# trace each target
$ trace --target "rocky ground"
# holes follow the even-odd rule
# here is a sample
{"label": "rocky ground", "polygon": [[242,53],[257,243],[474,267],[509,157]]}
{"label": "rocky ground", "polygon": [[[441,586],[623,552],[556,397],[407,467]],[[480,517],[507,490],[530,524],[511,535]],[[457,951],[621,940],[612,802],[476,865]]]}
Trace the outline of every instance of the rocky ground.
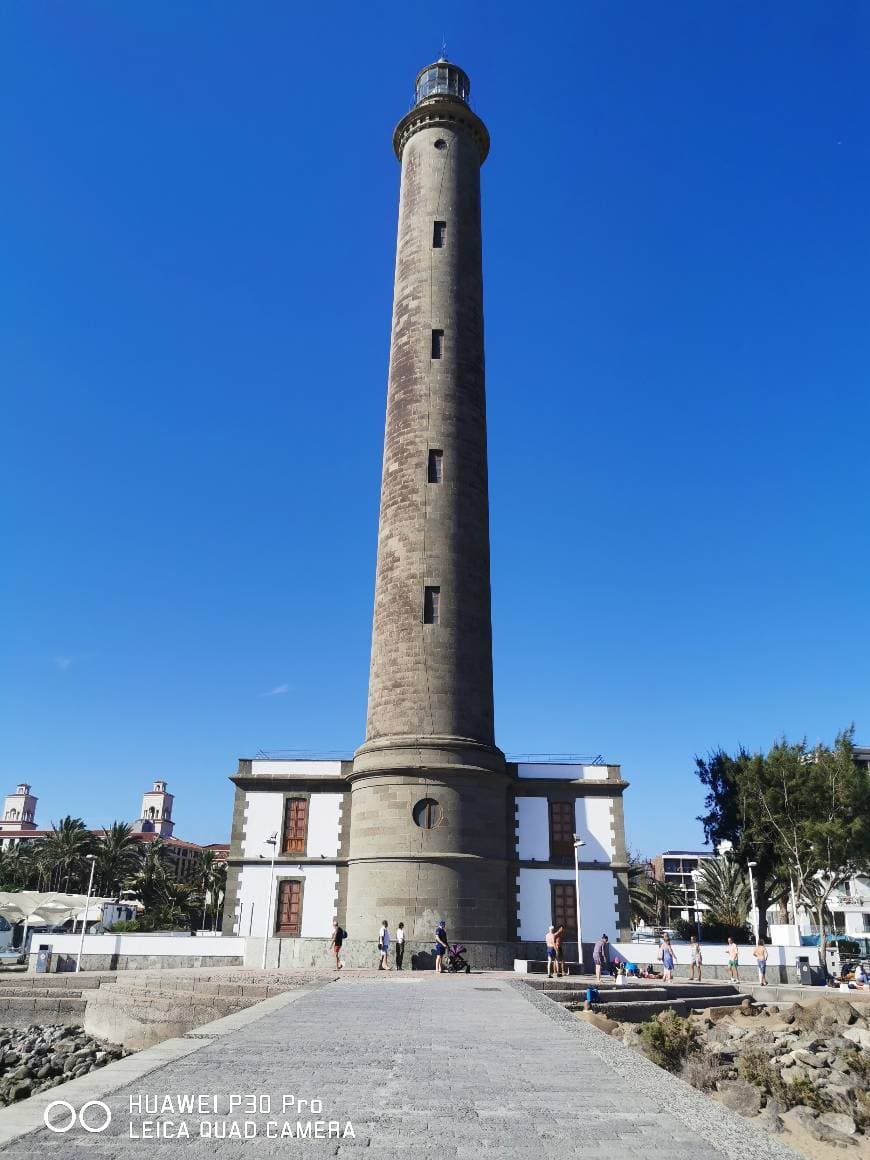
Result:
{"label": "rocky ground", "polygon": [[4,1106],[87,1073],[127,1054],[123,1048],[95,1040],[78,1027],[33,1025],[23,1030],[0,1029],[0,1105]]}
{"label": "rocky ground", "polygon": [[713,1008],[684,1020],[666,1011],[647,1024],[617,1023],[601,1014],[583,1013],[585,1018],[756,1123],[814,1160],[826,1160],[850,1151],[854,1156],[870,1157],[870,1014],[866,1005],[856,1006],[844,1001],[822,999],[805,1005],[761,1006],[747,1000],[738,1008]]}

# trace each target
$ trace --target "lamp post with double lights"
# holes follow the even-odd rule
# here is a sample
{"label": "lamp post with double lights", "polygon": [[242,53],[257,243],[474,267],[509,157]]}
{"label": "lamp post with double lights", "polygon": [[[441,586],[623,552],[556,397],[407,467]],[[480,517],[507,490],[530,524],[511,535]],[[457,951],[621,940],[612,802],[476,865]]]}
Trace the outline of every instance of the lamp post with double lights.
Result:
{"label": "lamp post with double lights", "polygon": [[755,939],[757,944],[759,935],[759,917],[757,912],[753,873],[753,868],[757,866],[757,861],[751,861],[747,862],[748,870],[751,899],[751,904],[752,922]]}
{"label": "lamp post with double lights", "polygon": [[80,971],[83,952],[89,906],[93,882],[96,859],[96,855],[90,854],[85,856],[90,862],[90,872],[87,898],[82,925],[79,950],[75,970],[76,974]]}
{"label": "lamp post with double lights", "polygon": [[579,861],[580,848],[586,844],[578,835],[574,833],[573,841],[575,860],[575,892],[578,950],[578,962],[579,972],[582,976],[584,966],[581,921],[580,888]]}
{"label": "lamp post with double lights", "polygon": [[276,831],[265,843],[272,847],[271,856],[268,901],[265,919],[262,965],[264,971],[267,963],[267,955],[269,935],[272,919],[275,861],[276,857],[278,836]]}

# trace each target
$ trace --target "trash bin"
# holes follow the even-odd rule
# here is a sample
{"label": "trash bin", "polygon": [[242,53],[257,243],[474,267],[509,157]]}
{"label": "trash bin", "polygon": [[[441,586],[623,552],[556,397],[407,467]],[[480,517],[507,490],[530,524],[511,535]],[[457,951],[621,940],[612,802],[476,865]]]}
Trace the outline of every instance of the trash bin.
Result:
{"label": "trash bin", "polygon": [[809,957],[805,956],[796,956],[796,964],[799,983],[803,985],[816,985],[818,981],[819,969],[811,966]]}
{"label": "trash bin", "polygon": [[50,969],[52,960],[52,953],[50,945],[40,945],[38,950],[36,966],[36,973],[50,973]]}

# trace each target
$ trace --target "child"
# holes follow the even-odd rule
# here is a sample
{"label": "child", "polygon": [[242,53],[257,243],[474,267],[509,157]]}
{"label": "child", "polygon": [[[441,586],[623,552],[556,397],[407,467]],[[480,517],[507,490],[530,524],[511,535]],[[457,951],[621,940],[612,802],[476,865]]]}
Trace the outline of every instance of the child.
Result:
{"label": "child", "polygon": [[730,935],[727,941],[727,958],[729,977],[732,982],[739,982],[739,949]]}
{"label": "child", "polygon": [[674,951],[668,935],[664,935],[659,955],[663,965],[663,982],[668,983],[673,982],[673,972],[676,961]]}
{"label": "child", "polygon": [[689,976],[689,981],[695,981],[695,973],[697,969],[697,981],[701,982],[702,955],[700,946],[695,935],[692,935],[690,941],[690,953]]}
{"label": "child", "polygon": [[389,961],[390,937],[387,920],[383,920],[381,932],[379,932],[378,949],[380,953],[379,970],[390,970]]}

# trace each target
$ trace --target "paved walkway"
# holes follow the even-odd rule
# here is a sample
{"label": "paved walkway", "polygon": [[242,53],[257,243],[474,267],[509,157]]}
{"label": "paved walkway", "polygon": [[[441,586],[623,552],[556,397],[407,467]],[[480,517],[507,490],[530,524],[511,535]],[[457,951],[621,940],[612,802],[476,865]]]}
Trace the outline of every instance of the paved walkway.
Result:
{"label": "paved walkway", "polygon": [[[359,1160],[406,1156],[414,1160],[480,1160],[482,1155],[521,1160],[575,1157],[642,1160],[661,1154],[672,1160],[730,1160],[795,1156],[777,1142],[522,985],[483,976],[346,978],[314,988],[279,1007],[269,999],[268,1014],[216,1039],[203,1027],[199,1050],[179,1040],[186,1053],[105,1097],[113,1118],[106,1132],[89,1134],[77,1126],[62,1136],[43,1129],[8,1143],[0,1154],[5,1157],[141,1157],[182,1153],[185,1157],[260,1160],[280,1156],[355,1158]],[[268,1138],[287,1121],[295,1135],[298,1122],[337,1122],[342,1135],[328,1139]],[[247,1113],[242,1106],[229,1114],[229,1095],[270,1097],[270,1113]],[[178,1095],[217,1097],[219,1111],[178,1113]],[[191,1136],[157,1141],[143,1134],[162,1119],[175,1134],[183,1121]],[[201,1125],[217,1122],[221,1132],[257,1132],[248,1139],[200,1137]],[[322,1113],[281,1107],[285,1097],[322,1101]],[[147,1099],[175,1098],[174,1111],[149,1115]],[[101,1121],[99,1109],[91,1109],[92,1123]],[[356,1136],[344,1135],[349,1121]]]}

